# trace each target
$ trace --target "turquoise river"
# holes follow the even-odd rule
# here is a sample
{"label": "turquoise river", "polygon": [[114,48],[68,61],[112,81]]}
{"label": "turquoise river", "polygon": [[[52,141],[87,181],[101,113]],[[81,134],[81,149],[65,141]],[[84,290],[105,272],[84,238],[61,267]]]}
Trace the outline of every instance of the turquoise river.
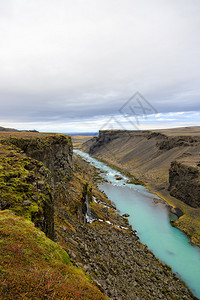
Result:
{"label": "turquoise river", "polygon": [[[188,238],[179,230],[171,226],[170,221],[171,216],[165,204],[160,202],[158,197],[150,192],[144,187],[140,185],[128,184],[128,178],[119,172],[109,167],[105,164],[93,158],[88,154],[78,150],[74,150],[75,153],[79,155],[85,160],[102,171],[101,176],[109,182],[99,184],[99,188],[104,191],[110,200],[114,203],[121,214],[127,213],[130,215],[129,222],[136,231],[142,243],[147,245],[150,250],[163,262],[172,267],[172,271],[177,274],[187,285],[194,294],[194,295],[200,299],[200,248],[191,245]],[[122,178],[117,180],[115,176],[119,176]]]}

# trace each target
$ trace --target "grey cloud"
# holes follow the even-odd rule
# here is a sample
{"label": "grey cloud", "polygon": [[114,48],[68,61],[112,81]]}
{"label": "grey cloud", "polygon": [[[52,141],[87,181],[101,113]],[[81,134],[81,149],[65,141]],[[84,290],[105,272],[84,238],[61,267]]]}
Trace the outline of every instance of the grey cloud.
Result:
{"label": "grey cloud", "polygon": [[0,1],[0,39],[1,43],[0,54],[0,120],[10,120],[22,122],[59,122],[102,115],[106,116],[117,114],[120,108],[135,91],[140,91],[149,102],[160,112],[200,110],[199,98],[200,64],[199,56],[200,48],[200,37],[199,33],[200,21],[199,14],[200,2],[195,0],[171,0],[167,1],[157,0],[127,0],[123,1],[109,0],[77,0],[73,1],[37,0],[11,0],[9,1]]}

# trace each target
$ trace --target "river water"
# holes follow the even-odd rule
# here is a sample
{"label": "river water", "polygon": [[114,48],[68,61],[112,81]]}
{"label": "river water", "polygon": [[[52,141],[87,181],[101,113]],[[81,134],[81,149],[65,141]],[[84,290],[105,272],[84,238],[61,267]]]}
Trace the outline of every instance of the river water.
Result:
{"label": "river water", "polygon": [[189,240],[186,235],[176,228],[172,227],[170,223],[170,218],[173,217],[169,212],[165,204],[160,202],[158,197],[150,192],[144,187],[140,185],[128,184],[128,178],[119,172],[109,167],[105,164],[93,158],[88,154],[75,149],[74,152],[80,155],[84,159],[100,170],[105,171],[100,175],[109,182],[99,184],[99,188],[104,191],[110,200],[114,203],[121,214],[127,213],[130,215],[129,222],[136,231],[142,243],[147,245],[150,250],[163,262],[172,267],[172,271],[178,274],[178,275],[187,285],[194,294],[196,296],[200,299],[200,248],[190,245]]}

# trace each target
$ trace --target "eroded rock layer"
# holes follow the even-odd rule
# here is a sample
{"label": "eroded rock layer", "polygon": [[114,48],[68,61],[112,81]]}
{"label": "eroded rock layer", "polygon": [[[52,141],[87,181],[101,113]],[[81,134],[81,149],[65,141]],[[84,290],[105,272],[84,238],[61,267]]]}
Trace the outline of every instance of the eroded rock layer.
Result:
{"label": "eroded rock layer", "polygon": [[171,195],[179,199],[180,199],[187,204],[193,207],[200,207],[200,170],[199,166],[193,166],[185,164],[181,162],[176,161],[171,163],[171,166],[169,172],[169,190]]}

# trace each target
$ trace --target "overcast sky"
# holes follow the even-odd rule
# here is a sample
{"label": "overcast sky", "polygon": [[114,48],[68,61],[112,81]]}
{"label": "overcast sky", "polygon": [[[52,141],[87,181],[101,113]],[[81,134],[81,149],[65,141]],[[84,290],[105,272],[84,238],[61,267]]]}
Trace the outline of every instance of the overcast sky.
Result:
{"label": "overcast sky", "polygon": [[[200,125],[200,0],[60,0],[0,0],[0,126],[15,127],[19,129],[38,129],[42,131],[57,131],[66,132],[95,131],[109,123],[112,116],[115,120],[112,126],[124,126],[131,129],[130,116],[134,122],[134,126],[140,128],[152,128],[195,125]],[[139,98],[135,97],[131,98],[136,92],[140,93]],[[122,107],[126,110],[124,115]]]}

